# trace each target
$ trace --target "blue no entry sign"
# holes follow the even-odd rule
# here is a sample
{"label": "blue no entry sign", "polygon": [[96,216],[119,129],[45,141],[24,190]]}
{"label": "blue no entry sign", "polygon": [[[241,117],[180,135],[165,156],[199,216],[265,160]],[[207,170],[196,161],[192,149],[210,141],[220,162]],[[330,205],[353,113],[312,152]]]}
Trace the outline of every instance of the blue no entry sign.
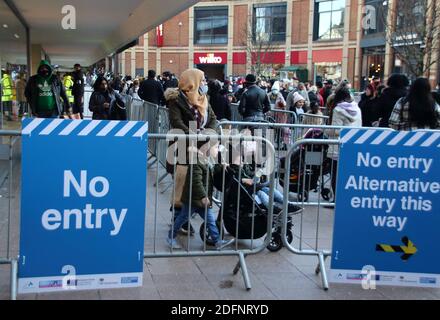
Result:
{"label": "blue no entry sign", "polygon": [[413,132],[395,132],[391,131],[347,129],[341,132],[342,145],[340,149],[332,260],[331,265],[331,282],[360,283],[368,287],[369,284],[432,287],[440,287],[440,251],[438,250],[440,221],[440,132],[427,131]]}
{"label": "blue no entry sign", "polygon": [[23,122],[22,186],[19,275],[19,293],[26,293],[76,289],[80,290],[138,286],[142,285],[145,212],[146,206],[147,128],[147,123],[137,122],[27,119]]}

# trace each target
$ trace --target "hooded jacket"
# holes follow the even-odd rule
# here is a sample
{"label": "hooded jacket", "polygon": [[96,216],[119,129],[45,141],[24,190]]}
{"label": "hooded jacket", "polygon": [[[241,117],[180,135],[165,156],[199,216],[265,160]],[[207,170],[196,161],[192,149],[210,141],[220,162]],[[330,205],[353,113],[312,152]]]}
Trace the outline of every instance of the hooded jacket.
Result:
{"label": "hooded jacket", "polygon": [[[60,80],[57,76],[53,74],[53,69],[51,65],[47,61],[43,60],[40,64],[38,71],[39,72],[41,67],[44,65],[48,66],[50,71],[49,79],[52,90],[56,103],[58,113],[60,116],[67,112],[70,108],[70,104],[64,87]],[[38,82],[37,80],[38,74],[31,77],[30,78],[26,86],[25,93],[28,102],[33,115],[38,114],[39,107],[38,104]],[[64,102],[64,105],[61,100],[61,98]]]}
{"label": "hooded jacket", "polygon": [[[332,124],[330,125],[335,126],[354,127],[358,128],[362,127],[362,116],[361,111],[356,102],[342,102],[336,105],[333,111]],[[339,156],[339,146],[335,145],[330,145],[329,147],[327,156],[332,159],[338,160]],[[339,139],[340,130],[329,130],[329,139]]]}

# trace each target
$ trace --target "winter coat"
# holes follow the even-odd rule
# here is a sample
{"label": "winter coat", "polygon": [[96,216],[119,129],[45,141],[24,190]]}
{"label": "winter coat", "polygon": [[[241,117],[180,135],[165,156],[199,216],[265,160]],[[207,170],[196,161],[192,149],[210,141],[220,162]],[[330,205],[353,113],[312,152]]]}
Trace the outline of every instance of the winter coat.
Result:
{"label": "winter coat", "polygon": [[143,100],[154,104],[159,105],[163,104],[164,100],[164,90],[160,82],[157,81],[153,79],[148,79],[143,81],[140,85],[138,92],[139,97]]}
{"label": "winter coat", "polygon": [[[121,108],[125,108],[125,104],[122,97],[118,92],[114,91],[105,93],[103,92],[96,91],[91,94],[89,105],[89,111],[93,112],[92,119],[97,120],[126,120],[127,118],[126,113]],[[110,104],[110,107],[107,109],[103,106],[106,102]],[[117,107],[116,103],[119,105]],[[124,113],[126,114],[124,118]]]}
{"label": "winter coat", "polygon": [[239,108],[239,112],[243,117],[246,122],[246,119],[253,121],[264,120],[264,114],[271,110],[269,99],[266,92],[257,86],[256,85],[252,85],[244,92],[241,98]]}
{"label": "winter coat", "polygon": [[[216,165],[204,164],[199,161],[193,165],[191,170],[191,166],[188,166],[187,175],[182,195],[181,201],[186,204],[192,203],[190,205],[200,208],[205,208],[201,200],[207,197],[212,202],[213,189],[214,181],[214,176],[218,176],[219,172],[223,170],[221,165]],[[192,192],[190,192],[191,178],[192,176]],[[191,201],[189,200],[191,195]]]}
{"label": "winter coat", "polygon": [[390,117],[395,105],[399,99],[407,95],[407,90],[404,88],[397,89],[392,87],[388,87],[383,91],[381,96],[378,98],[376,107],[377,109],[377,119],[381,118],[379,126],[387,128],[390,127],[388,121]]}
{"label": "winter coat", "polygon": [[[169,111],[169,115],[170,125],[172,129],[178,129],[182,130],[185,134],[189,134],[189,123],[193,121],[194,122],[196,121],[187,100],[184,95],[179,89],[175,88],[170,88],[165,93],[165,97]],[[203,129],[209,129],[216,130],[216,117],[214,112],[210,106],[208,106],[207,118],[206,123]],[[191,132],[194,134],[197,132]]]}
{"label": "winter coat", "polygon": [[359,103],[359,108],[361,109],[362,115],[362,123],[364,127],[372,127],[373,122],[374,122],[378,119],[377,112],[377,102],[378,98],[373,98],[367,97],[365,93],[361,94],[361,99]]}
{"label": "winter coat", "polygon": [[[60,116],[67,112],[70,108],[70,103],[67,96],[63,85],[60,80],[56,75],[52,75],[51,79],[50,77],[52,91],[55,99],[58,113]],[[38,75],[33,75],[35,76],[30,77],[25,89],[25,95],[33,114],[38,114],[38,96],[39,90],[37,86],[38,84],[37,79]],[[64,102],[63,104],[61,98]]]}
{"label": "winter coat", "polygon": [[230,121],[232,117],[231,114],[231,107],[229,101],[227,97],[219,93],[209,97],[209,102],[218,120],[226,119]]}
{"label": "winter coat", "polygon": [[[362,127],[362,116],[361,111],[356,102],[340,102],[333,110],[333,114],[331,126],[335,126],[354,127],[358,128]],[[329,147],[327,156],[332,159],[338,160],[339,156],[339,146],[335,145],[330,145]],[[329,130],[328,135],[330,139],[339,139],[340,130]]]}

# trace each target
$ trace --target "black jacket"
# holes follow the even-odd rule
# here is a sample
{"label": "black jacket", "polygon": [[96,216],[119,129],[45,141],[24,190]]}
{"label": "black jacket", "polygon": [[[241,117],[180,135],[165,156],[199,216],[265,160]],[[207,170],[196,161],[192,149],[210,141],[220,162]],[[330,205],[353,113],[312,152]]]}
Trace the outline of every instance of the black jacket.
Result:
{"label": "black jacket", "polygon": [[164,96],[164,90],[161,84],[157,81],[153,79],[148,79],[143,81],[140,85],[138,93],[139,97],[145,101],[158,105],[162,105],[165,101]]}
{"label": "black jacket", "polygon": [[81,71],[75,71],[73,74],[73,81],[74,83],[72,89],[72,95],[77,97],[80,96],[80,97],[84,95],[84,83],[83,72]]}
{"label": "black jacket", "polygon": [[407,89],[403,88],[396,89],[396,88],[389,87],[389,88],[384,89],[381,96],[377,99],[377,119],[382,118],[380,122],[380,127],[388,127],[388,122],[395,105],[398,100],[403,97],[407,96]]}
{"label": "black jacket", "polygon": [[264,114],[271,110],[270,102],[268,96],[264,90],[255,85],[252,85],[244,92],[241,98],[239,106],[239,111],[245,120],[252,117],[255,120],[260,120],[264,119]]}
{"label": "black jacket", "polygon": [[364,92],[361,96],[361,100],[358,104],[362,112],[362,123],[364,127],[372,127],[373,122],[377,120],[378,119],[377,114],[377,103],[378,99],[376,98],[370,99],[372,98],[367,97],[365,93]]}
{"label": "black jacket", "polygon": [[[97,120],[126,120],[127,118],[125,110],[120,108],[125,108],[125,104],[123,100],[121,95],[115,91],[109,92],[104,92],[94,91],[90,98],[89,105],[89,109],[93,114],[92,119]],[[109,103],[110,106],[107,110],[104,106],[104,103]]]}
{"label": "black jacket", "polygon": [[[56,75],[52,75],[51,81],[52,81],[51,85],[52,89],[55,99],[58,113],[60,116],[69,111],[70,104],[63,85],[60,80]],[[38,98],[38,94],[37,79],[38,75],[34,75],[28,80],[25,90],[25,95],[33,115],[38,114],[39,107],[37,104]],[[62,99],[64,103],[60,100]]]}
{"label": "black jacket", "polygon": [[231,107],[228,98],[227,98],[219,93],[217,94],[209,97],[209,102],[218,120],[226,119],[230,121],[231,119]]}

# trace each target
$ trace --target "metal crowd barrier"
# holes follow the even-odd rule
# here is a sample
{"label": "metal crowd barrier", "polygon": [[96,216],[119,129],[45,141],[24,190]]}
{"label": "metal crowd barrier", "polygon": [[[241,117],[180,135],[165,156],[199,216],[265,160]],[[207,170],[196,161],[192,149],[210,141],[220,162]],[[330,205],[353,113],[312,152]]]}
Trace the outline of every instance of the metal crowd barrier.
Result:
{"label": "metal crowd barrier", "polygon": [[[21,134],[19,131],[13,131],[1,130],[0,135],[3,145],[6,145],[8,150],[8,156],[6,160],[0,161],[0,169],[2,194],[0,202],[7,201],[7,210],[0,212],[0,224],[5,225],[4,229],[5,233],[0,233],[0,265],[11,265],[10,278],[10,296],[15,301],[17,294],[18,253],[15,246],[18,245],[17,232],[11,232],[12,228],[15,228],[20,218],[14,214],[18,208],[18,201],[20,193],[17,184],[20,179],[14,181],[14,177],[19,174],[17,168],[18,149],[19,143],[17,143]],[[6,186],[5,194],[3,186]],[[17,195],[14,191],[18,189]],[[4,243],[7,247],[2,247]]]}
{"label": "metal crowd barrier", "polygon": [[242,115],[239,112],[239,103],[231,103],[231,121],[242,121],[243,119]]}
{"label": "metal crowd barrier", "polygon": [[[167,244],[166,239],[171,228],[168,222],[172,222],[178,214],[179,210],[174,201],[169,200],[177,198],[176,194],[177,188],[175,179],[168,193],[160,198],[158,189],[147,193],[146,232],[144,258],[167,258],[190,257],[219,256],[238,256],[238,261],[233,271],[235,275],[241,270],[246,289],[250,290],[252,286],[246,264],[246,256],[262,252],[271,242],[273,230],[281,230],[281,222],[282,212],[274,212],[273,203],[275,183],[273,165],[275,160],[274,149],[271,143],[265,139],[257,137],[247,137],[237,136],[233,137],[217,136],[150,134],[148,138],[149,142],[155,141],[156,148],[167,145],[171,142],[189,140],[195,146],[198,141],[206,141],[214,146],[217,140],[224,148],[219,149],[223,153],[233,145],[238,150],[238,171],[236,180],[230,177],[229,167],[225,165],[230,157],[227,153],[217,165],[219,171],[213,183],[221,195],[221,203],[220,208],[213,208],[220,239],[224,239],[220,246],[214,246],[213,239],[208,231],[206,223],[209,208],[199,209],[200,218],[193,218],[191,212],[193,211],[192,202],[188,203],[188,220],[199,229],[199,235],[194,237],[178,235],[177,239],[178,243],[182,244],[183,250],[177,250]],[[18,245],[19,240],[12,237],[11,227],[18,228],[16,224],[12,226],[11,222],[19,220],[19,205],[13,208],[12,195],[14,191],[18,189],[18,195],[13,198],[18,202],[20,198],[20,179],[13,180],[13,141],[10,145],[10,157],[8,163],[8,200],[9,206],[6,218],[8,227],[6,238],[6,257],[0,259],[0,264],[11,265],[11,298],[15,300],[17,292],[18,264],[18,250],[12,254],[11,245],[12,241]],[[258,177],[265,177],[267,182],[267,205],[263,206],[256,203],[255,198],[257,192],[255,184],[247,189],[240,178],[243,169],[244,157],[241,152],[246,149],[246,143],[254,143],[264,145],[266,152],[260,164],[256,169]],[[148,172],[148,181],[158,183],[161,165],[158,160],[154,168]],[[189,198],[192,198],[194,164],[190,163],[187,167],[189,177]],[[0,137],[10,136],[15,137],[22,136],[20,131],[0,131]],[[205,190],[209,189],[211,173],[207,172],[202,178]],[[172,164],[175,172],[177,165],[175,160]],[[176,151],[178,144],[174,144],[172,150]],[[252,152],[257,152],[262,148],[254,148]],[[230,192],[233,184],[236,192]],[[237,198],[230,198],[231,194]]]}
{"label": "metal crowd barrier", "polygon": [[[283,245],[291,252],[299,255],[314,256],[318,257],[318,265],[315,270],[316,275],[320,273],[324,291],[329,289],[325,261],[331,255],[331,245],[333,229],[332,224],[334,219],[323,209],[331,209],[335,207],[335,192],[336,186],[340,143],[339,136],[335,131],[331,139],[315,138],[297,140],[289,150],[282,165],[280,184],[284,191],[284,211],[288,205],[287,199],[294,199],[292,203],[307,209],[307,213],[302,212],[292,221],[295,226],[293,241],[291,236],[286,235],[289,217],[285,214],[283,218],[283,226],[281,234],[283,235]],[[327,127],[326,131],[340,130],[340,127]],[[376,128],[372,130],[394,131],[388,128]]]}
{"label": "metal crowd barrier", "polygon": [[[171,200],[171,209],[169,203],[164,203],[159,198],[159,192],[157,187],[154,194],[149,193],[150,205],[150,211],[147,215],[147,225],[146,234],[153,240],[148,242],[144,256],[146,258],[181,257],[210,256],[238,256],[239,260],[233,271],[235,275],[241,269],[246,289],[251,289],[251,284],[244,257],[263,251],[271,242],[273,228],[281,229],[281,223],[274,225],[273,221],[276,216],[281,217],[281,212],[274,213],[273,204],[273,198],[275,183],[273,166],[274,160],[274,149],[271,143],[265,139],[254,137],[232,136],[227,137],[218,135],[204,136],[197,135],[151,134],[148,141],[157,140],[156,147],[162,146],[161,140],[172,144],[168,148],[168,159],[175,160],[171,162],[173,172],[178,173],[179,158],[176,162],[176,153],[180,156],[182,152],[177,153],[179,141],[185,144],[188,139],[190,146],[195,147],[199,141],[208,141],[212,146],[216,144],[214,140],[224,147],[219,149],[228,150],[234,143],[238,149],[238,163],[243,163],[242,151],[246,148],[246,143],[251,142],[264,145],[267,151],[263,162],[257,171],[267,179],[267,196],[269,200],[267,207],[256,204],[255,197],[257,193],[256,184],[246,188],[240,178],[244,169],[242,165],[238,165],[235,180],[231,175],[230,167],[222,164],[228,163],[231,153],[223,152],[222,162],[217,162],[218,171],[213,180],[214,185],[220,193],[220,208],[212,207],[214,213],[217,217],[215,221],[219,232],[219,239],[224,239],[224,243],[215,250],[209,250],[208,246],[214,246],[214,241],[209,234],[206,223],[208,212],[207,207],[199,210],[200,218],[193,218],[192,212],[194,207],[192,203],[188,203],[187,220],[199,231],[197,236],[178,236],[177,239],[183,250],[177,250],[168,246],[165,240],[171,227],[164,227],[163,222],[168,220],[172,226],[175,217],[179,215],[181,208],[173,199],[178,198],[177,194],[179,187],[176,183],[179,179],[174,178],[168,195]],[[189,199],[192,193],[194,166],[191,161],[185,166],[188,177]],[[158,185],[160,177],[160,164],[158,160],[153,172],[149,171],[149,175]],[[209,189],[211,174],[208,170],[202,179],[205,190]],[[194,153],[190,153],[188,159],[195,159]],[[256,147],[255,152],[262,149]],[[150,212],[154,207],[154,213]]]}

